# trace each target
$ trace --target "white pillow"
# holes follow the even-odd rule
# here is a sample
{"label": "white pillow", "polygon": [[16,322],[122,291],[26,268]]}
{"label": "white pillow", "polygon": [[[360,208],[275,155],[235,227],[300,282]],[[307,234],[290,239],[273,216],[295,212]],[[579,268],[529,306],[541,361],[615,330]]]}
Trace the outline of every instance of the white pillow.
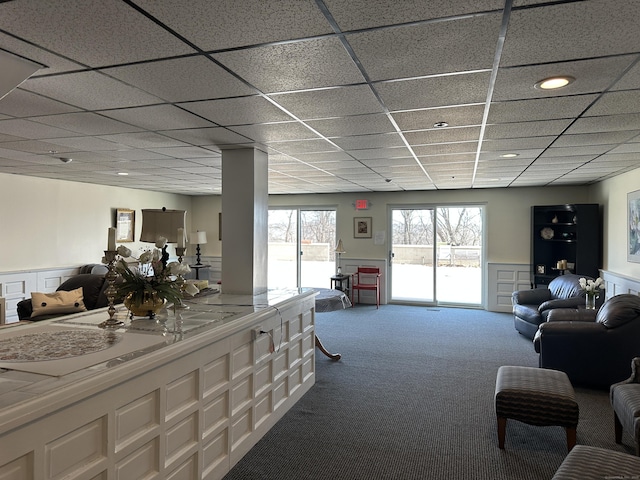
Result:
{"label": "white pillow", "polygon": [[80,287],[71,291],[58,291],[51,293],[32,292],[32,313],[30,318],[34,318],[42,315],[59,314],[82,312],[87,310],[83,300],[83,289]]}

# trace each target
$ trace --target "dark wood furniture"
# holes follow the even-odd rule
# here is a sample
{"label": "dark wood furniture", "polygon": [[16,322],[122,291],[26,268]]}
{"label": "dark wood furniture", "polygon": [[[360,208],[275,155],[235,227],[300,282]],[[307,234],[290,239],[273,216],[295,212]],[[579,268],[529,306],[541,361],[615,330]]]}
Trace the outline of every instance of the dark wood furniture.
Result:
{"label": "dark wood furniture", "polygon": [[[568,272],[598,278],[601,264],[601,232],[600,209],[599,204],[566,204],[562,205],[533,206],[531,215],[532,225],[531,257],[532,271],[531,279],[532,287],[547,286],[549,282],[558,276]],[[568,265],[560,264],[564,259]]]}

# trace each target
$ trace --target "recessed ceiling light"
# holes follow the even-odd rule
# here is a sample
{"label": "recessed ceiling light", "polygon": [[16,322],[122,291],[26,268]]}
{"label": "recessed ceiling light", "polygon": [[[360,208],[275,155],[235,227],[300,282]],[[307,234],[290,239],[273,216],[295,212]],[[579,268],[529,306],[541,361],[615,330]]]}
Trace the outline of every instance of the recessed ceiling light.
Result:
{"label": "recessed ceiling light", "polygon": [[502,158],[513,158],[519,156],[519,154],[515,153],[509,153],[500,155]]}
{"label": "recessed ceiling light", "polygon": [[121,176],[127,176],[130,175],[126,172],[118,172],[117,174]]}
{"label": "recessed ceiling light", "polygon": [[551,77],[544,79],[540,81],[535,84],[535,88],[545,90],[556,89],[564,87],[573,82],[575,78],[568,76],[560,76],[556,77]]}
{"label": "recessed ceiling light", "polygon": [[436,122],[433,126],[436,128],[443,128],[448,126],[449,124],[447,122],[441,121],[440,122]]}

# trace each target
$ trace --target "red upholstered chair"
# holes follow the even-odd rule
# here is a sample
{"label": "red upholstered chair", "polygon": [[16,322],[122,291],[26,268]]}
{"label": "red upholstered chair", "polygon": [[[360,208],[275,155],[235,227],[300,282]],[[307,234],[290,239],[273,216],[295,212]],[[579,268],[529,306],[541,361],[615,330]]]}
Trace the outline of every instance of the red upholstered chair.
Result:
{"label": "red upholstered chair", "polygon": [[[379,308],[380,300],[380,278],[381,276],[379,267],[358,267],[357,272],[352,274],[352,295],[354,298],[354,303],[359,303],[360,290],[364,290],[375,291],[376,299],[376,307]],[[356,292],[359,294],[356,302]]]}

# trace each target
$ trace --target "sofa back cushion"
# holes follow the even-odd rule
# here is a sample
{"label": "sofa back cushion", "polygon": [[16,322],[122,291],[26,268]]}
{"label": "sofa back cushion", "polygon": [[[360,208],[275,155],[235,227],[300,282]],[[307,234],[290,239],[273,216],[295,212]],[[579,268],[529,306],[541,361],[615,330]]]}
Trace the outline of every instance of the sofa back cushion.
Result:
{"label": "sofa back cushion", "polygon": [[592,279],[591,277],[575,275],[573,274],[565,274],[557,277],[550,282],[548,287],[551,292],[552,297],[558,299],[565,299],[578,296],[584,296],[585,292],[581,288],[579,282],[580,278]]}
{"label": "sofa back cushion", "polygon": [[56,291],[70,291],[79,288],[83,288],[84,303],[87,310],[91,310],[95,309],[106,278],[101,275],[95,275],[87,273],[73,276],[68,279],[59,286]]}
{"label": "sofa back cushion", "polygon": [[608,299],[599,310],[595,321],[602,324],[608,328],[615,328],[625,324],[639,317],[640,315],[640,296],[631,294],[620,294]]}

